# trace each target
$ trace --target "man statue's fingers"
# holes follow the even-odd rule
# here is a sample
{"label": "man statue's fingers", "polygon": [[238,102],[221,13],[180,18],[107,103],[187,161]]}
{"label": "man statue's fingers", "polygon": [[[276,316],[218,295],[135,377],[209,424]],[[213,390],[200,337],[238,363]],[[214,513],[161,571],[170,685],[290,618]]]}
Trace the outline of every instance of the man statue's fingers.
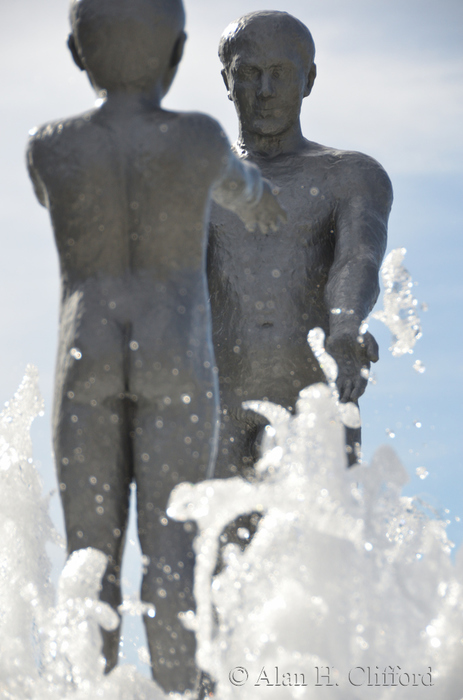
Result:
{"label": "man statue's fingers", "polygon": [[345,380],[347,381],[343,382],[339,388],[340,398],[340,402],[344,403],[348,402],[350,399],[352,388],[352,381],[350,380]]}
{"label": "man statue's fingers", "polygon": [[371,333],[367,332],[364,338],[365,349],[365,353],[367,357],[370,362],[377,362],[379,359],[379,347],[377,341]]}
{"label": "man statue's fingers", "polygon": [[351,401],[356,401],[362,396],[366,389],[367,381],[363,378],[359,376],[359,378],[355,382],[354,386],[351,393]]}

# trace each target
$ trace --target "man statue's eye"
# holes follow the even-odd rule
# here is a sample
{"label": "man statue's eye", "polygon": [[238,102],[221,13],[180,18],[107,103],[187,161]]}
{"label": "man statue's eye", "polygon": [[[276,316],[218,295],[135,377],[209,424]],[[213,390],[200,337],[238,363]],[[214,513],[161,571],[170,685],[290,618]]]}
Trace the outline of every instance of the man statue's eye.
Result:
{"label": "man statue's eye", "polygon": [[255,68],[249,67],[242,67],[239,72],[240,76],[244,79],[253,79],[255,78],[257,74],[257,70]]}

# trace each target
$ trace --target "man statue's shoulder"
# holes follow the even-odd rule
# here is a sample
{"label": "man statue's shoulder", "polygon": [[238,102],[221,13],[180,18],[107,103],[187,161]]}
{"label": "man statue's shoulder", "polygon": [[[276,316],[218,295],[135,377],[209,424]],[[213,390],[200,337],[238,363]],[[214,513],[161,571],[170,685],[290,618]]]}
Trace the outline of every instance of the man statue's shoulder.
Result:
{"label": "man statue's shoulder", "polygon": [[382,165],[374,158],[361,152],[335,149],[324,147],[324,152],[319,154],[324,161],[325,166],[330,172],[331,178],[339,193],[351,196],[362,191],[386,200],[392,200],[392,187],[390,179]]}

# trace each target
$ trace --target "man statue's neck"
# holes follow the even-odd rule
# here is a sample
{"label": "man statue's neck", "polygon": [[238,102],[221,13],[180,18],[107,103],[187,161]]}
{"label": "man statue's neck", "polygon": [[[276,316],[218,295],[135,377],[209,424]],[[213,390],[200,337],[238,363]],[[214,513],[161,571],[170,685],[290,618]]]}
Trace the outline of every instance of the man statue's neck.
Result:
{"label": "man statue's neck", "polygon": [[237,151],[242,155],[246,154],[250,156],[259,156],[270,160],[278,156],[292,154],[300,152],[304,147],[306,143],[299,123],[282,134],[272,135],[264,135],[247,131],[241,127],[240,131],[236,144]]}

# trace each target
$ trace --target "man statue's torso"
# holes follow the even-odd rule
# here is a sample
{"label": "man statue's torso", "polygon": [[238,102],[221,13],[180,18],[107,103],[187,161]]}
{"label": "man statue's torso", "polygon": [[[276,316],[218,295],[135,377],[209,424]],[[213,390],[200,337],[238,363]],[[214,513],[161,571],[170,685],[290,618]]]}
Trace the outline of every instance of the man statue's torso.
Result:
{"label": "man statue's torso", "polygon": [[301,154],[278,157],[272,160],[255,159],[265,176],[280,188],[280,200],[287,212],[289,222],[276,233],[270,233],[266,236],[248,232],[235,215],[214,205],[211,218],[208,267],[213,321],[213,336],[222,392],[226,392],[227,404],[238,407],[243,400],[267,398],[277,403],[290,404],[304,386],[325,379],[307,343],[307,334],[314,327],[322,327],[326,334],[329,329],[329,313],[324,300],[325,286],[334,257],[337,202],[345,196],[349,183],[347,173],[372,161],[361,154],[340,152],[322,147],[316,147]]}

